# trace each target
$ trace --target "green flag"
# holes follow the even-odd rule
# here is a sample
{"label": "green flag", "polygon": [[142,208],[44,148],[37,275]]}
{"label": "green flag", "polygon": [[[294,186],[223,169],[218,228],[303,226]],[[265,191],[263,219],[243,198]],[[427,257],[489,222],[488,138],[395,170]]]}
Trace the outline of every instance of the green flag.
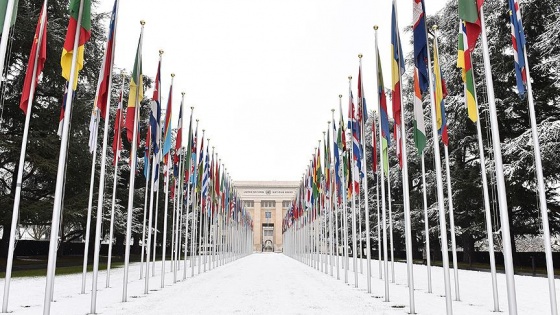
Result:
{"label": "green flag", "polygon": [[[0,34],[2,33],[4,24],[5,22],[5,18],[8,4],[8,0],[0,0]],[[15,0],[11,19],[10,26],[11,27],[15,24],[17,16],[18,4],[18,0]]]}

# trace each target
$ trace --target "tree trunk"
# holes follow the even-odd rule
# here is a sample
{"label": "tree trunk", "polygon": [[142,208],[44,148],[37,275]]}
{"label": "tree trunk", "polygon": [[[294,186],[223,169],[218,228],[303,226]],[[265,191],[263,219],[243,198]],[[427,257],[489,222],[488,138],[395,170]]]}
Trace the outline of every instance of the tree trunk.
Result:
{"label": "tree trunk", "polygon": [[474,244],[475,244],[474,240],[470,234],[471,233],[463,233],[461,239],[462,237],[463,255],[463,262],[468,263],[470,267],[471,266],[473,261],[475,249],[474,251]]}

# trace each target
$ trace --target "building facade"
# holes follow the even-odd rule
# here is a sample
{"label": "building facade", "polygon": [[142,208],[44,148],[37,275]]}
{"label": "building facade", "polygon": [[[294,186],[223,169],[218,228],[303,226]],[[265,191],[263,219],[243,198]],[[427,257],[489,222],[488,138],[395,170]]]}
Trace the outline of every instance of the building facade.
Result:
{"label": "building facade", "polygon": [[253,219],[253,230],[254,234],[253,245],[253,250],[259,252],[263,251],[267,252],[280,252],[283,250],[282,223],[284,217],[289,209],[292,201],[295,197],[300,183],[291,181],[241,181],[233,183],[244,205]]}

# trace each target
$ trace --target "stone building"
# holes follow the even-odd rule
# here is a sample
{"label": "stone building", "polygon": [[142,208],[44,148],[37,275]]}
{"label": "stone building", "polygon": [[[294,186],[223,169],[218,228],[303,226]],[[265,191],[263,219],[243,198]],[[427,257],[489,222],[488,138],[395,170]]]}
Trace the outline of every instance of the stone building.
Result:
{"label": "stone building", "polygon": [[300,183],[295,181],[240,181],[233,183],[236,189],[247,210],[253,219],[253,229],[254,233],[253,250],[259,252],[263,251],[274,252],[280,252],[283,250],[282,237],[282,221],[295,197]]}

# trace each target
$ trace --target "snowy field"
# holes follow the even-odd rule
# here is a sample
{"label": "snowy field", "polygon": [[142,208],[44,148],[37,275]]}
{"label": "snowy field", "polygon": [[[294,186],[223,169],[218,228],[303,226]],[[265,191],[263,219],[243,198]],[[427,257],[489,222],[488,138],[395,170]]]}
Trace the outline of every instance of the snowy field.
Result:
{"label": "snowy field", "polygon": [[[254,254],[198,275],[191,278],[189,267],[186,280],[173,284],[173,273],[167,272],[165,289],[160,289],[159,262],[155,277],[150,277],[150,294],[144,295],[144,280],[139,280],[139,263],[130,266],[129,302],[121,303],[123,268],[115,268],[111,274],[111,288],[105,288],[105,271],[99,273],[98,314],[405,314],[409,311],[405,264],[396,263],[396,283],[390,285],[390,302],[383,302],[383,281],[378,278],[378,261],[372,262],[372,294],[366,292],[365,260],[363,266],[364,275],[359,274],[359,288],[354,288],[354,273],[349,271],[349,284],[344,284],[344,274],[341,268],[340,280],[336,280],[336,267],[333,277],[282,254]],[[487,272],[459,271],[461,301],[453,301],[454,314],[493,315],[490,276]],[[55,302],[51,304],[51,314],[85,314],[89,312],[91,294],[79,294],[81,286],[81,274],[58,276],[55,281]],[[445,303],[441,268],[432,267],[433,294],[427,293],[426,266],[414,265],[416,310],[418,314],[445,314]],[[42,314],[43,297],[45,277],[30,278],[14,278],[12,284],[9,310],[15,314]],[[519,314],[550,314],[546,278],[537,278],[525,276],[516,276],[516,282]],[[504,275],[498,274],[500,310],[507,314],[507,301]],[[91,288],[91,274],[89,274],[87,288]],[[177,277],[182,280],[182,269]],[[0,281],[1,289],[4,281]]]}

